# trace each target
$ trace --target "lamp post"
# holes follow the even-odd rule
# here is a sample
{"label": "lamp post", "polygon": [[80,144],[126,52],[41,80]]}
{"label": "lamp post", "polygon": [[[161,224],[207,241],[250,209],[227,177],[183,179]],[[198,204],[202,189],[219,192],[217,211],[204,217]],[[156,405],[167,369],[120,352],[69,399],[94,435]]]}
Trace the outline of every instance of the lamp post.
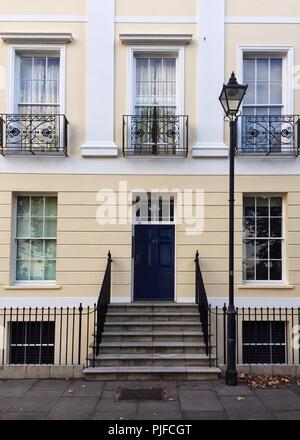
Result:
{"label": "lamp post", "polygon": [[235,156],[237,145],[237,122],[240,115],[239,110],[249,85],[239,85],[233,71],[231,77],[227,85],[224,85],[219,99],[226,115],[224,119],[230,122],[230,180],[229,191],[230,195],[229,200],[229,284],[229,305],[227,311],[227,357],[226,384],[230,386],[236,386],[238,382],[238,377],[236,367],[236,311],[234,301],[234,209],[235,201],[234,197],[235,191]]}

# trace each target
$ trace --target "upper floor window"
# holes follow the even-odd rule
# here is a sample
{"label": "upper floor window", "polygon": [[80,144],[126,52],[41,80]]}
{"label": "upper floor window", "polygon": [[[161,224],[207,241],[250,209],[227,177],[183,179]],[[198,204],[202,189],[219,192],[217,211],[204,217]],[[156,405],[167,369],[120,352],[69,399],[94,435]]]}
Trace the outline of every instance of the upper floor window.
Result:
{"label": "upper floor window", "polygon": [[39,54],[41,53],[32,54],[24,52],[17,55],[16,66],[16,80],[15,101],[14,105],[16,114],[60,114],[60,59],[59,54],[55,53],[51,54]]}
{"label": "upper floor window", "polygon": [[283,99],[283,59],[278,57],[259,57],[246,55],[243,62],[244,82],[248,84],[248,90],[243,103],[243,114],[248,115],[280,115],[284,106]]}
{"label": "upper floor window", "polygon": [[188,153],[188,117],[183,114],[183,99],[184,89],[183,78],[184,74],[183,57],[183,49],[158,50],[157,51],[143,49],[132,51],[132,64],[133,68],[131,82],[130,115],[124,116],[123,127],[123,150],[124,156],[171,156],[186,157]]}
{"label": "upper floor window", "polygon": [[242,117],[242,129],[241,146],[238,146],[238,151],[251,154],[280,155],[284,154],[294,156],[299,154],[298,117],[290,114],[292,106],[292,65],[291,50],[283,50],[271,52],[251,52],[246,50],[243,55],[243,82],[248,84],[248,90],[243,102]]}
{"label": "upper floor window", "polygon": [[177,101],[176,84],[176,58],[164,56],[156,56],[150,57],[142,56],[140,57],[136,57],[136,82],[135,105],[135,114],[140,115],[153,115],[154,112],[164,115],[172,114],[176,114]]}

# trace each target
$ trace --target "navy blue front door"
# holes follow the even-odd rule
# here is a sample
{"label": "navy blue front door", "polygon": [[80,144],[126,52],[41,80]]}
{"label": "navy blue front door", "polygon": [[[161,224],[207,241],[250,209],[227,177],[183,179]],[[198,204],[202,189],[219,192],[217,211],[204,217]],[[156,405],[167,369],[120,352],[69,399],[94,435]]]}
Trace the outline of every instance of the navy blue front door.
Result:
{"label": "navy blue front door", "polygon": [[169,225],[135,225],[134,252],[134,301],[174,301],[175,278],[175,226]]}

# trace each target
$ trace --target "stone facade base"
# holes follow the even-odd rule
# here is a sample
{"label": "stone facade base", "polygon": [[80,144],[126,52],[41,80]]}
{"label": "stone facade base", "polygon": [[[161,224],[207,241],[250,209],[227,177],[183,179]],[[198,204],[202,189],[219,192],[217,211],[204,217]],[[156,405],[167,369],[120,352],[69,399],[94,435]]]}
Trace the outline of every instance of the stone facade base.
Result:
{"label": "stone facade base", "polygon": [[[242,373],[250,375],[256,375],[260,374],[265,375],[290,375],[300,377],[300,365],[293,365],[285,364],[283,365],[237,365],[237,370],[240,375]],[[220,367],[224,375],[225,374],[226,368],[225,364],[220,366]]]}
{"label": "stone facade base", "polygon": [[79,379],[84,378],[84,374],[82,373],[83,367],[81,366],[14,366],[10,365],[1,367],[0,368],[0,380],[15,379]]}

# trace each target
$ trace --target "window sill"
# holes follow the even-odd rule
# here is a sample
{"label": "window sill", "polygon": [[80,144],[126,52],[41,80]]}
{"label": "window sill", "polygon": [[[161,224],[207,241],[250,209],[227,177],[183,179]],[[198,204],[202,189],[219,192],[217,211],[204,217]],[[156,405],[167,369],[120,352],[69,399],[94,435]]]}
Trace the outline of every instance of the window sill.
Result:
{"label": "window sill", "polygon": [[29,285],[25,285],[19,284],[21,285],[16,284],[14,285],[10,285],[4,286],[4,290],[18,290],[16,291],[25,290],[61,290],[62,286],[57,285],[37,284],[32,285],[28,284]]}
{"label": "window sill", "polygon": [[260,289],[272,290],[276,289],[283,290],[290,290],[295,289],[295,286],[294,285],[284,284],[247,284],[243,285],[239,285],[238,288],[239,289],[243,290],[243,289],[247,290],[251,289],[262,290]]}

